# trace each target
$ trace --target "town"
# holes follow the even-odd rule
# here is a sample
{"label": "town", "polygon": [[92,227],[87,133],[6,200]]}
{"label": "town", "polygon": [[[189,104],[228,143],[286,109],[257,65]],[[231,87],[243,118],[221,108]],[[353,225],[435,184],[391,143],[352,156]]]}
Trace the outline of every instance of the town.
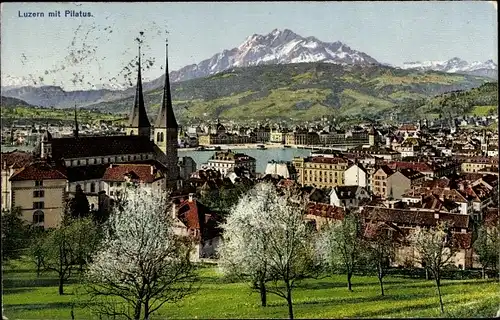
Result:
{"label": "town", "polygon": [[[76,99],[69,109],[34,105],[2,94],[2,104],[10,104],[2,113],[1,148],[2,272],[2,319],[67,319],[256,318],[487,317],[500,316],[498,293],[500,266],[498,80],[477,75],[443,75],[420,70],[411,75],[424,88],[426,81],[464,81],[464,85],[444,83],[447,90],[423,88],[422,93],[410,93],[421,100],[400,99],[397,105],[387,105],[369,96],[366,87],[360,99],[366,104],[360,113],[347,117],[339,111],[352,100],[336,101],[333,95],[302,113],[304,101],[290,96],[297,114],[248,118],[226,111],[235,105],[212,103],[208,109],[217,109],[216,116],[190,116],[184,105],[196,100],[197,86],[173,87],[170,49],[177,44],[166,40],[161,59],[162,83],[156,88],[146,84],[143,74],[154,64],[140,54],[147,46],[137,37],[138,53],[133,62],[133,100],[124,94],[98,103],[120,105],[112,113]],[[389,91],[399,84],[394,75],[402,70],[382,65],[375,91]],[[275,89],[251,89],[248,97],[234,92],[221,98],[241,103],[268,94]],[[325,109],[328,99],[339,105],[334,113],[301,119],[298,115]],[[297,74],[295,79],[314,78],[322,84],[321,65],[312,72]],[[238,71],[208,74],[216,80],[243,77]],[[314,95],[320,91],[304,81],[292,89]],[[290,36],[290,30],[270,32],[273,42]],[[381,112],[367,114],[375,101],[384,105]],[[303,46],[312,50],[319,44],[306,37]],[[192,89],[185,101],[172,95]],[[21,117],[25,107],[38,116]],[[345,63],[338,63],[339,70],[350,70]],[[371,62],[359,69],[378,68]],[[406,115],[414,109],[419,109],[418,115]],[[125,103],[129,113],[119,113]],[[245,43],[260,39],[254,34]],[[389,95],[404,94],[404,88]],[[379,86],[384,79],[390,88]],[[352,80],[346,71],[342,78]]]}

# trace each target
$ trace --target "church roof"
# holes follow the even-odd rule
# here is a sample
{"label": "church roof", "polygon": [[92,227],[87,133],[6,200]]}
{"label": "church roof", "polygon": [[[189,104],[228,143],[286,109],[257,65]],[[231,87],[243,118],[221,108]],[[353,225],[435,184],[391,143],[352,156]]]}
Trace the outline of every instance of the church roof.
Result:
{"label": "church roof", "polygon": [[143,93],[141,71],[141,66],[140,51],[139,49],[138,70],[137,83],[134,103],[131,114],[130,114],[128,123],[129,127],[149,127],[151,126],[149,121],[145,107]]}
{"label": "church roof", "polygon": [[178,125],[176,121],[172,103],[170,85],[168,67],[168,45],[167,43],[166,50],[165,78],[163,97],[161,108],[158,114],[157,118],[155,122],[155,128],[178,128]]}
{"label": "church roof", "polygon": [[155,153],[155,145],[148,137],[140,136],[90,136],[92,137],[68,138],[56,138],[51,141],[52,151],[52,157],[54,160],[88,157],[98,157],[116,155],[120,155],[146,153]]}

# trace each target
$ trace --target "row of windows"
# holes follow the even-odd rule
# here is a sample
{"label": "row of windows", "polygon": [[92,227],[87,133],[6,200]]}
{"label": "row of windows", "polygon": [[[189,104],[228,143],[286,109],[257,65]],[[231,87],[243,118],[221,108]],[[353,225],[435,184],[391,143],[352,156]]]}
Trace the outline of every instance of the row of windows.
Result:
{"label": "row of windows", "polygon": [[140,154],[142,155],[136,155],[130,156],[132,155],[116,157],[101,158],[97,158],[82,160],[73,160],[73,165],[79,166],[80,165],[88,165],[111,163],[117,161],[128,161],[143,160],[147,160],[153,158],[149,155],[144,155]]}
{"label": "row of windows", "polygon": [[345,168],[345,166],[343,165],[326,165],[320,164],[322,165],[306,163],[306,168],[326,169],[340,170],[344,170]]}
{"label": "row of windows", "polygon": [[330,178],[328,179],[325,177],[324,179],[320,177],[321,178],[313,177],[306,177],[303,179],[307,182],[316,182],[333,183],[338,184],[339,182],[339,180],[338,179],[334,179]]}
{"label": "row of windows", "polygon": [[337,176],[341,176],[343,174],[342,172],[334,171],[323,171],[309,170],[309,172],[306,170],[304,171],[306,175],[309,173],[309,175],[322,176],[327,176],[328,173],[330,177],[334,175],[337,177]]}

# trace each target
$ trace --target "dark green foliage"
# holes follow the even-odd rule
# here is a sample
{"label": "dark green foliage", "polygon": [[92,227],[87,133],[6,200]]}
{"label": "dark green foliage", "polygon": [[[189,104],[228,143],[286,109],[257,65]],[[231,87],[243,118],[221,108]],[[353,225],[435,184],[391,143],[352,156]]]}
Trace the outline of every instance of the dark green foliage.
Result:
{"label": "dark green foliage", "polygon": [[42,266],[43,271],[53,271],[57,273],[59,281],[59,295],[64,294],[64,284],[72,275],[77,267],[81,274],[85,264],[90,260],[92,255],[98,247],[101,237],[100,231],[96,224],[89,218],[83,218],[75,219],[67,218],[64,224],[59,228],[48,231],[45,236],[39,238],[32,246],[31,252],[34,259],[37,264]]}
{"label": "dark green foliage", "polygon": [[88,200],[80,185],[77,185],[75,195],[73,199],[71,199],[70,204],[70,213],[71,217],[76,218],[81,218],[89,216],[90,209]]}
{"label": "dark green foliage", "polygon": [[2,249],[3,253],[2,258],[6,260],[19,258],[22,254],[24,249],[29,246],[29,226],[22,218],[21,208],[17,207],[9,211],[2,213]]}

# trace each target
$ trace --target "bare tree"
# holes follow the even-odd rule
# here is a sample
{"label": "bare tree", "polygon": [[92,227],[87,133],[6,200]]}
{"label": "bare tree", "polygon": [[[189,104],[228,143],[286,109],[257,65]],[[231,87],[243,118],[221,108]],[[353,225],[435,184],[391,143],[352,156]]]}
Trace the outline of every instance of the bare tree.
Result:
{"label": "bare tree", "polygon": [[191,249],[190,242],[174,234],[172,219],[168,213],[167,197],[164,193],[158,194],[146,188],[131,188],[126,191],[126,201],[122,207],[116,206],[105,228],[104,237],[101,248],[93,258],[93,262],[88,266],[86,289],[93,303],[94,311],[101,315],[114,316],[123,316],[129,319],[149,319],[150,315],[167,302],[173,302],[177,301],[193,291],[194,268],[189,259]]}
{"label": "bare tree", "polygon": [[439,298],[441,313],[444,313],[444,309],[441,292],[441,274],[443,269],[447,266],[453,264],[453,258],[456,253],[456,246],[453,245],[448,225],[440,221],[434,228],[425,228],[417,227],[408,239],[411,245],[416,252],[418,261],[425,265],[431,272],[434,278]]}
{"label": "bare tree", "polygon": [[326,224],[320,232],[316,246],[319,254],[324,264],[328,265],[333,270],[340,270],[346,273],[347,278],[348,290],[352,292],[352,284],[351,280],[355,269],[359,262],[362,251],[362,247],[359,245],[360,239],[359,235],[360,227],[358,219],[355,213],[349,213],[341,222]]}
{"label": "bare tree", "polygon": [[[248,271],[255,267],[265,271],[266,277],[270,282],[266,289],[268,293],[272,293],[283,298],[287,301],[289,318],[294,319],[292,292],[298,281],[313,274],[315,270],[314,254],[312,244],[312,236],[303,217],[305,207],[303,202],[297,194],[289,193],[280,195],[272,184],[262,183],[257,185],[250,193],[243,197],[229,215],[228,220],[222,227],[224,231],[224,241],[221,251],[223,260],[231,261],[229,265],[238,264],[239,268],[233,269],[236,273],[251,273]],[[245,214],[245,208],[253,213],[254,214]],[[241,234],[242,229],[247,229]]]}

